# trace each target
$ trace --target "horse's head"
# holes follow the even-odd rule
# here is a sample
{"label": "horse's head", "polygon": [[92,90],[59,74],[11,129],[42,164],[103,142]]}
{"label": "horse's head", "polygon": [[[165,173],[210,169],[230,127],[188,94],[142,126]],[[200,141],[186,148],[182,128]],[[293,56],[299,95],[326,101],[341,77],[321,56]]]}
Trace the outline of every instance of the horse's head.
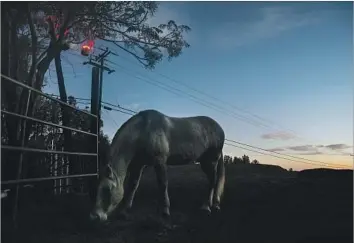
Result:
{"label": "horse's head", "polygon": [[95,205],[93,210],[90,214],[90,219],[94,221],[102,222],[106,221],[109,215],[115,210],[117,206],[120,202],[122,200],[124,191],[123,187],[123,183],[111,166],[107,165],[104,169],[98,186],[96,200]]}

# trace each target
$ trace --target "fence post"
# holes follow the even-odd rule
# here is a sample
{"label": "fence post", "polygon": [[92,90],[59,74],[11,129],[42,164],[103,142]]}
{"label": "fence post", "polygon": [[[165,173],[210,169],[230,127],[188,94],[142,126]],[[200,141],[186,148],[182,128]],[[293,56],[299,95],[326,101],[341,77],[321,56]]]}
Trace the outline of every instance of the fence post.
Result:
{"label": "fence post", "polygon": [[[98,153],[99,131],[99,123],[98,108],[99,96],[98,98],[99,92],[99,70],[97,67],[93,67],[92,70],[92,74],[91,97],[91,112],[92,114],[97,116],[97,118],[92,117],[91,122],[91,133],[97,134],[97,138],[93,137],[91,141],[91,146],[89,146],[91,151],[96,151],[97,153],[96,159],[94,159],[90,162],[88,167],[90,171],[90,173],[93,173],[98,172],[98,167],[99,163],[98,158]],[[92,201],[93,202],[94,202],[96,195],[97,179],[99,178],[95,177],[93,177],[88,179],[88,187],[90,197]]]}
{"label": "fence post", "polygon": [[[17,227],[17,223],[16,219],[17,219],[18,208],[19,194],[19,190],[20,184],[17,184],[16,187],[15,197],[14,200],[15,200],[14,204],[13,213],[13,221],[15,228]],[[22,175],[23,154],[25,152],[21,151],[20,154],[18,169],[17,176],[16,180],[17,180],[21,179]],[[27,123],[27,119],[23,119],[22,134],[21,143],[21,147],[24,147],[25,143],[26,127]],[[27,116],[28,114],[29,105],[30,101],[31,94],[31,90],[28,90],[28,96],[26,105],[25,114],[23,115]],[[22,91],[25,92],[27,91]]]}

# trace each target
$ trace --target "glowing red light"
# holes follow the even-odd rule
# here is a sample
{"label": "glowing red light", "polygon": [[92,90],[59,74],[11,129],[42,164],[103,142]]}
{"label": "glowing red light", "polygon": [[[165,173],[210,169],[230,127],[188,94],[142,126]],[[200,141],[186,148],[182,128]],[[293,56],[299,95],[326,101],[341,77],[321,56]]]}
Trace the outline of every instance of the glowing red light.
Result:
{"label": "glowing red light", "polygon": [[82,50],[83,49],[90,51],[91,49],[91,47],[87,45],[82,46]]}
{"label": "glowing red light", "polygon": [[94,41],[92,40],[87,40],[81,47],[81,54],[85,56],[89,55],[89,54],[92,50],[94,45]]}

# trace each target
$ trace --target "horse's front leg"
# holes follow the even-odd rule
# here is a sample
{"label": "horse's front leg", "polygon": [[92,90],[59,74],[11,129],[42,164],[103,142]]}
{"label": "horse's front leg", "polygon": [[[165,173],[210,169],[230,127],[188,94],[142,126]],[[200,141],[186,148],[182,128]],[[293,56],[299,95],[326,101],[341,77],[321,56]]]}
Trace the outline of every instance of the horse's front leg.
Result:
{"label": "horse's front leg", "polygon": [[165,217],[169,217],[170,215],[170,202],[168,192],[168,186],[167,169],[167,165],[164,163],[160,163],[156,165],[155,164],[155,169],[159,191],[159,196],[160,196],[159,200],[161,209],[162,216]]}
{"label": "horse's front leg", "polygon": [[119,207],[119,213],[126,216],[127,210],[131,209],[133,203],[134,197],[140,182],[141,177],[144,167],[143,165],[138,164],[136,165],[132,165],[129,169],[129,174],[127,178],[127,185],[125,190],[123,199]]}

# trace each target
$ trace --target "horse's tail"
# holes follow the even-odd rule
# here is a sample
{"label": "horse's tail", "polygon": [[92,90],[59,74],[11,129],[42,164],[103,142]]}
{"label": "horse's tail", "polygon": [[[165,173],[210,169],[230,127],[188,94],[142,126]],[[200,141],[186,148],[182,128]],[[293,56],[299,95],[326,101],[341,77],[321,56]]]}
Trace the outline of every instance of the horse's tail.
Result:
{"label": "horse's tail", "polygon": [[217,167],[217,175],[216,186],[216,190],[215,192],[220,199],[222,199],[224,191],[225,179],[225,166],[224,162],[223,153],[221,152],[218,162]]}

